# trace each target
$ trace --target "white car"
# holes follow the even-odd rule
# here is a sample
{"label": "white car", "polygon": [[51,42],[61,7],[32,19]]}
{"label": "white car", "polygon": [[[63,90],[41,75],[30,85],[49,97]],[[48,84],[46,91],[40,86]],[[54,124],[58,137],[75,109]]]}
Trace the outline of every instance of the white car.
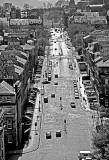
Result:
{"label": "white car", "polygon": [[85,159],[89,160],[92,160],[93,156],[91,152],[89,151],[80,151],[78,156],[79,160],[87,160]]}

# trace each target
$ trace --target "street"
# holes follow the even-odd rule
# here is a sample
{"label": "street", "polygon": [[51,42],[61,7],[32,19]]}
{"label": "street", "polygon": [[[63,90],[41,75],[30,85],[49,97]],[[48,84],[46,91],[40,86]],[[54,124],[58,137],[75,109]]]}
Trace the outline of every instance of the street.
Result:
{"label": "street", "polygon": [[[78,155],[79,151],[92,151],[91,132],[93,126],[91,113],[83,109],[82,105],[81,100],[79,81],[78,82],[79,76],[78,69],[74,65],[74,61],[70,58],[73,58],[71,51],[67,47],[65,43],[64,38],[60,38],[60,33],[54,33],[53,38],[53,45],[51,44],[50,55],[45,57],[44,66],[42,71],[42,75],[41,82],[43,81],[45,77],[44,73],[51,68],[51,72],[52,78],[50,83],[43,85],[44,89],[44,94],[40,98],[40,103],[42,112],[42,116],[40,134],[39,146],[37,149],[36,139],[38,135],[35,135],[31,147],[30,152],[24,154],[20,157],[15,159],[22,160],[74,160],[78,160]],[[79,92],[79,99],[75,99],[73,80],[77,80],[77,85]],[[46,133],[51,132],[51,139],[46,139]],[[71,102],[75,102],[76,108],[72,108],[70,104]],[[52,61],[52,67],[47,65],[47,61]],[[56,132],[60,132],[61,136],[56,138]],[[69,63],[72,63],[73,67],[73,71],[69,67]],[[48,103],[44,103],[44,97],[48,98]]]}

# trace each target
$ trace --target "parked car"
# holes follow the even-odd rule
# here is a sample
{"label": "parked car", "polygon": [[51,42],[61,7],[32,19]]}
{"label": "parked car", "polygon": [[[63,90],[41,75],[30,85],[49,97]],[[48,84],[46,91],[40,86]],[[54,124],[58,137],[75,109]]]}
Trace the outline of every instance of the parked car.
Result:
{"label": "parked car", "polygon": [[73,70],[73,66],[72,65],[69,67],[72,71]]}
{"label": "parked car", "polygon": [[72,65],[72,64],[71,62],[69,65],[69,69]]}
{"label": "parked car", "polygon": [[73,83],[74,87],[77,87],[77,83]]}
{"label": "parked car", "polygon": [[73,83],[77,83],[77,80],[73,80]]}
{"label": "parked car", "polygon": [[92,160],[94,157],[90,151],[80,151],[78,156],[79,160]]}
{"label": "parked car", "polygon": [[79,94],[77,93],[75,93],[75,99],[79,99]]}
{"label": "parked car", "polygon": [[54,82],[54,85],[58,85],[58,82]]}

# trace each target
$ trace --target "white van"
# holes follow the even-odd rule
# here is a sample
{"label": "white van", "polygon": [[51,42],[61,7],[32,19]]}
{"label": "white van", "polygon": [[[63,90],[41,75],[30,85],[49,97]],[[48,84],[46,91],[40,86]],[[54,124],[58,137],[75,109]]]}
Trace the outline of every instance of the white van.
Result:
{"label": "white van", "polygon": [[87,160],[85,159],[92,160],[92,153],[89,151],[80,151],[78,156],[79,160],[85,160],[83,159]]}

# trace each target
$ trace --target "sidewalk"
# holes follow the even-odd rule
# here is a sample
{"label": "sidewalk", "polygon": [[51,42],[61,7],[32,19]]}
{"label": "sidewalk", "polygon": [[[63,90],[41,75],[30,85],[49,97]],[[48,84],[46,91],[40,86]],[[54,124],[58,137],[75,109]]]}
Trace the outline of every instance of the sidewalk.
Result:
{"label": "sidewalk", "polygon": [[87,96],[85,93],[85,88],[82,82],[82,76],[80,74],[80,78],[79,82],[80,86],[80,90],[82,98],[82,105],[83,109],[85,109],[87,111],[91,111],[90,108]]}
{"label": "sidewalk", "polygon": [[76,58],[74,59],[76,66],[76,67],[78,74],[78,80],[79,84],[80,92],[81,99],[82,109],[91,113],[92,115],[93,130],[94,129],[96,128],[96,125],[100,123],[100,121],[97,111],[93,110],[90,109],[90,105],[88,101],[87,95],[85,93],[85,88],[82,82],[82,75],[80,74],[78,64]]}
{"label": "sidewalk", "polygon": [[[33,116],[31,128],[30,134],[29,138],[30,137],[28,144],[29,145],[25,145],[23,149],[13,150],[8,152],[8,155],[17,155],[24,154],[30,152],[31,152],[34,139],[35,136],[35,143],[36,141],[35,147],[36,145],[35,149],[37,149],[39,147],[40,135],[41,120],[41,113],[39,111],[39,104],[40,94],[37,94],[37,98],[36,99],[34,111]],[[37,126],[35,126],[35,122],[37,122]],[[37,130],[37,135],[36,133]]]}
{"label": "sidewalk", "polygon": [[[41,125],[42,113],[42,109],[40,107],[40,110],[41,112],[39,112],[39,108],[40,106],[38,105],[40,105],[41,93],[40,94],[38,93],[36,98],[34,112],[33,111],[33,116],[31,128],[29,137],[30,137],[29,141],[27,145],[25,145],[23,149],[13,150],[8,152],[9,155],[20,155],[28,153],[28,152],[32,152],[33,150],[37,150],[39,146],[40,142],[40,133]],[[38,84],[34,84],[34,87],[36,87],[40,89],[40,91],[42,87],[41,85],[42,79],[43,81],[43,76],[46,66],[46,60],[47,62],[46,57],[43,62],[42,72],[41,75],[41,79],[39,83]],[[36,126],[34,125],[37,124]]]}

